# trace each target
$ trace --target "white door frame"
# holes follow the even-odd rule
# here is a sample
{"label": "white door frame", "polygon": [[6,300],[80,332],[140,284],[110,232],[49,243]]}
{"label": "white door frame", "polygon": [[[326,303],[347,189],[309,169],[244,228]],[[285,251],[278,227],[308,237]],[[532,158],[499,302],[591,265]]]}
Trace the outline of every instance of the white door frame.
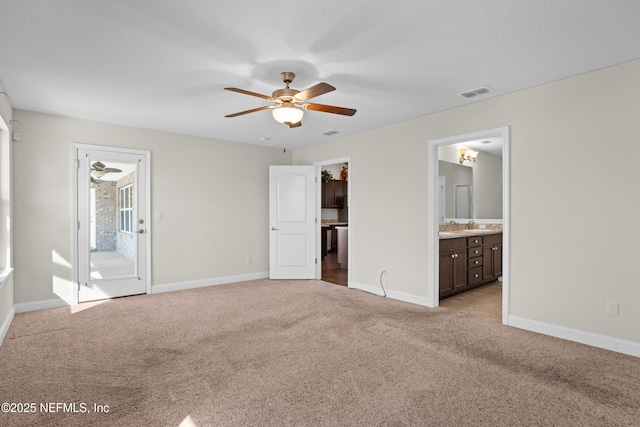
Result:
{"label": "white door frame", "polygon": [[429,290],[428,299],[428,307],[439,307],[439,215],[440,211],[438,169],[438,147],[479,139],[485,139],[498,136],[502,137],[503,143],[503,158],[502,162],[503,178],[503,265],[502,298],[502,323],[508,325],[510,311],[510,233],[510,130],[509,126],[502,127],[466,134],[437,139],[429,141],[429,171],[428,202],[431,207],[428,211],[428,219],[427,244],[429,256],[427,262],[427,267],[429,272],[427,284]]}
{"label": "white door frame", "polygon": [[76,143],[72,143],[72,150],[72,220],[71,227],[73,231],[72,242],[72,254],[73,258],[72,279],[76,289],[70,302],[74,305],[78,305],[79,281],[79,268],[78,225],[79,221],[78,214],[78,164],[76,156],[79,149],[92,150],[143,155],[145,159],[145,209],[144,216],[147,220],[144,236],[146,249],[145,254],[146,293],[150,295],[152,286],[151,265],[151,233],[152,229],[151,218],[151,152],[146,150],[142,150],[109,146],[104,146]]}
{"label": "white door frame", "polygon": [[[322,189],[321,185],[322,181],[321,174],[322,166],[344,163],[348,163],[349,167],[349,183],[347,186],[347,205],[349,208],[349,219],[351,220],[352,216],[351,197],[352,165],[350,157],[343,157],[329,160],[314,162],[314,166],[316,166],[316,216],[317,220],[316,229],[316,256],[318,260],[316,267],[316,279],[320,280],[322,276],[322,261],[321,233],[322,227],[321,220],[322,198]],[[351,261],[352,257],[351,230],[351,222],[348,229],[349,250],[347,264],[349,266],[353,265]],[[347,277],[348,287],[351,287],[351,270],[347,269]]]}

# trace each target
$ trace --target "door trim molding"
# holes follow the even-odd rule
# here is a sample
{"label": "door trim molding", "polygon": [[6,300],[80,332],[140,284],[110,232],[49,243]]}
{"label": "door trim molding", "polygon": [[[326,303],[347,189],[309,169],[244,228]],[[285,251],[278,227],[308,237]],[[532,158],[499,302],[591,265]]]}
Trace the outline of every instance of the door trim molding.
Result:
{"label": "door trim molding", "polygon": [[78,189],[77,180],[78,176],[77,157],[78,150],[82,149],[89,150],[94,150],[141,155],[145,157],[145,217],[147,220],[144,236],[146,248],[145,255],[146,294],[150,294],[152,289],[151,260],[151,235],[152,231],[151,210],[151,151],[113,146],[106,146],[78,143],[72,143],[72,214],[71,229],[73,230],[72,243],[72,257],[73,261],[72,276],[72,281],[75,286],[75,290],[70,298],[62,298],[70,305],[78,305],[78,291],[79,273],[78,256],[79,252],[78,243],[78,202],[77,197]]}
{"label": "door trim molding", "polygon": [[510,209],[511,204],[510,197],[510,126],[506,126],[497,128],[432,140],[428,141],[429,165],[428,206],[432,207],[428,211],[427,246],[429,256],[427,260],[427,268],[429,273],[427,278],[428,296],[428,307],[439,307],[439,278],[438,251],[439,209],[438,164],[438,147],[473,140],[501,136],[503,140],[503,156],[502,160],[503,182],[503,271],[502,294],[502,323],[508,326],[510,313],[510,236],[511,232]]}

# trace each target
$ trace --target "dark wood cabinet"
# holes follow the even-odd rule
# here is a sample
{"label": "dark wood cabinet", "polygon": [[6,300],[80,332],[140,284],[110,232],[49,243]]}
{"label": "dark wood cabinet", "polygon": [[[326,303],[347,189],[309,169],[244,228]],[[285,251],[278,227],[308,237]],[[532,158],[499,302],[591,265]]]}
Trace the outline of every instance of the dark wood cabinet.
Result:
{"label": "dark wood cabinet", "polygon": [[483,279],[482,275],[483,267],[483,258],[482,237],[480,236],[467,237],[467,251],[468,255],[467,272],[467,288],[470,288],[480,284]]}
{"label": "dark wood cabinet", "polygon": [[440,298],[458,293],[462,289],[466,287],[467,281],[466,275],[467,273],[467,257],[466,238],[457,238],[453,239],[440,240],[439,282],[439,292]]}
{"label": "dark wood cabinet", "polygon": [[502,233],[480,236],[459,237],[448,239],[439,240],[440,249],[439,268],[439,291],[440,299],[495,281],[502,275]]}
{"label": "dark wood cabinet", "polygon": [[483,243],[483,268],[482,273],[483,281],[491,281],[495,280],[502,275],[502,234],[492,235],[484,236]]}
{"label": "dark wood cabinet", "polygon": [[347,204],[347,189],[348,181],[336,180],[327,181],[322,183],[322,208],[344,208]]}

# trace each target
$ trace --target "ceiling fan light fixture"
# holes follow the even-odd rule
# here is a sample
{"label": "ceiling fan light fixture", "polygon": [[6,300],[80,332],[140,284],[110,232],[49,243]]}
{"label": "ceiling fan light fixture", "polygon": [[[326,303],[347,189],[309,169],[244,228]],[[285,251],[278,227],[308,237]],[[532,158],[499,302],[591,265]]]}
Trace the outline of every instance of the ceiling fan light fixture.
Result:
{"label": "ceiling fan light fixture", "polygon": [[278,108],[273,109],[272,112],[274,119],[280,123],[287,124],[292,124],[300,122],[305,112],[301,109],[293,107],[282,106]]}

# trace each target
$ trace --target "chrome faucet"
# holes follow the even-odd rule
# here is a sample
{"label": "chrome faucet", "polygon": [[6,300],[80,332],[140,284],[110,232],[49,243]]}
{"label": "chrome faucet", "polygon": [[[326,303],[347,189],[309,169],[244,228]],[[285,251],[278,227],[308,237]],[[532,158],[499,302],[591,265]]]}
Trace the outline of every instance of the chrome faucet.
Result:
{"label": "chrome faucet", "polygon": [[472,226],[475,224],[473,220],[469,221],[465,226],[465,230],[467,230],[471,229],[471,225]]}

